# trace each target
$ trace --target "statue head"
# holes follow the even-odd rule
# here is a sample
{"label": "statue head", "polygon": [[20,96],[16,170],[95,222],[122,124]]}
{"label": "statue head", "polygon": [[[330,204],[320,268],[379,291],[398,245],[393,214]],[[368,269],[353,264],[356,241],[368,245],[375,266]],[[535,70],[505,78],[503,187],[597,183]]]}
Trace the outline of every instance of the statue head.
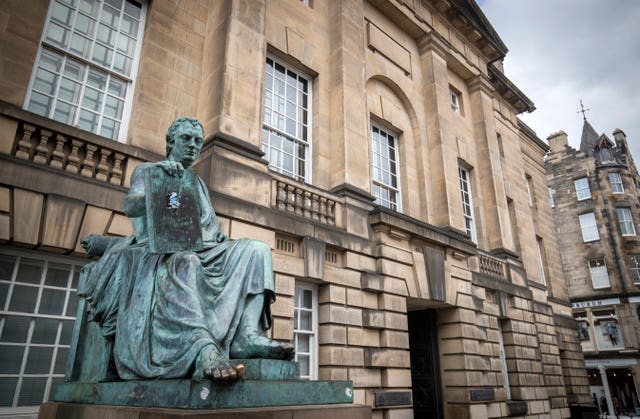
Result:
{"label": "statue head", "polygon": [[166,152],[168,159],[180,162],[185,168],[189,167],[195,162],[199,155],[204,141],[204,131],[202,125],[196,118],[190,117],[182,117],[175,120],[168,129],[166,137]]}
{"label": "statue head", "polygon": [[190,124],[194,127],[199,127],[204,135],[204,130],[202,125],[198,119],[194,117],[184,116],[176,119],[172,123],[168,129],[166,136],[166,155],[168,158],[173,147],[175,141],[175,137],[179,127],[183,124]]}

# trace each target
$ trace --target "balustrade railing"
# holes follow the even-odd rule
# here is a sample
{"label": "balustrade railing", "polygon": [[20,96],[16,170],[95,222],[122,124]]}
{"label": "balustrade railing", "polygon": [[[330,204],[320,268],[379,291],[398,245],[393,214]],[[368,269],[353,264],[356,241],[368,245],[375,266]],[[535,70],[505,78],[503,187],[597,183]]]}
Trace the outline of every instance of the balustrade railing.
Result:
{"label": "balustrade railing", "polygon": [[117,142],[32,113],[4,101],[0,101],[0,148],[1,152],[32,163],[94,179],[110,184],[123,186],[128,164],[135,162],[152,161],[157,160],[161,157],[152,152],[133,146]]}
{"label": "balustrade railing", "polygon": [[56,132],[44,127],[20,121],[12,153],[15,157],[43,165],[118,185],[122,184],[123,173],[127,164],[128,156],[109,147],[92,143],[82,139]]}
{"label": "balustrade railing", "polygon": [[277,209],[291,213],[323,224],[336,225],[336,212],[337,200],[331,197],[331,195],[320,191],[307,185],[303,185],[280,177],[274,177],[274,191],[275,199],[272,201]]}
{"label": "balustrade railing", "polygon": [[490,255],[483,253],[478,252],[479,265],[479,269],[481,273],[491,276],[503,279],[508,279],[507,272],[507,267],[506,262],[500,259]]}

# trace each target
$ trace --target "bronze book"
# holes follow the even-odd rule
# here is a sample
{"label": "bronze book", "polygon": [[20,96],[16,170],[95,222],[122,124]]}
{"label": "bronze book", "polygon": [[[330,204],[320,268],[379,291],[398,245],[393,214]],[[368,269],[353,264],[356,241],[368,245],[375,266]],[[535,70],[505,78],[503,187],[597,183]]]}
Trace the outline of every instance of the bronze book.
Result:
{"label": "bronze book", "polygon": [[145,182],[147,217],[147,223],[150,251],[155,254],[168,254],[183,251],[197,251],[203,248],[200,221],[200,209],[198,203],[197,176],[193,170],[185,170],[182,177],[170,176],[161,167],[152,167],[145,171]]}

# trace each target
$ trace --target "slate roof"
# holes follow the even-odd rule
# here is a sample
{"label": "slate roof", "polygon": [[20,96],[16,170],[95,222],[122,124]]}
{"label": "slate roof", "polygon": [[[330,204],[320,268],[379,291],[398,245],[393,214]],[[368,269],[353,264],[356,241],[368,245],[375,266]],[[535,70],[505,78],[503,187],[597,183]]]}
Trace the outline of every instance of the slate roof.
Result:
{"label": "slate roof", "polygon": [[579,150],[583,152],[588,155],[592,154],[595,147],[598,143],[600,137],[595,130],[589,123],[585,118],[583,126],[581,141]]}

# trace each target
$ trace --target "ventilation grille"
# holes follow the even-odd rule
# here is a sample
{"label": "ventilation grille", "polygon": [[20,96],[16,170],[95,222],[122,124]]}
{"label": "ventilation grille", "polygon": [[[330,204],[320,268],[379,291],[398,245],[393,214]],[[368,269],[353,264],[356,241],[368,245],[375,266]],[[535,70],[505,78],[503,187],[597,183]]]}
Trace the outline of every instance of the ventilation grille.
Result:
{"label": "ventilation grille", "polygon": [[326,249],[325,252],[325,263],[331,265],[341,266],[342,264],[342,252],[336,249]]}
{"label": "ventilation grille", "polygon": [[280,237],[276,236],[276,250],[280,252],[293,255],[297,255],[298,249],[297,240],[287,237]]}

